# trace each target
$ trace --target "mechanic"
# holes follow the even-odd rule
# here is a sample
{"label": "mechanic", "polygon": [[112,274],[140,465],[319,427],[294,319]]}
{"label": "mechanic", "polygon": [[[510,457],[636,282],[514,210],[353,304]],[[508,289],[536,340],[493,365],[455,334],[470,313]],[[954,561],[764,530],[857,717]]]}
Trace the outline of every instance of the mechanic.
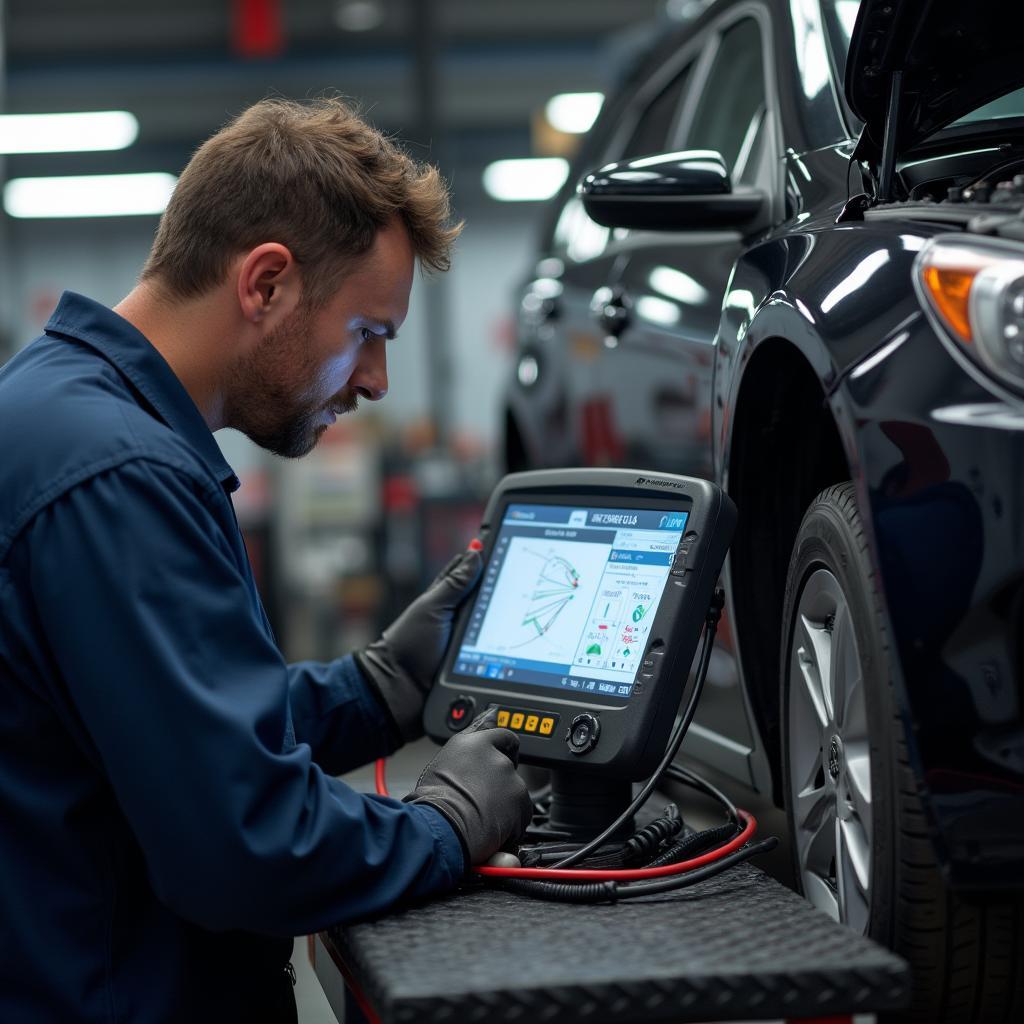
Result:
{"label": "mechanic", "polygon": [[293,937],[453,887],[466,871],[518,836],[530,819],[530,796],[515,770],[518,739],[486,721],[446,743],[405,801],[358,794],[333,777],[422,735],[421,706],[445,652],[454,611],[476,582],[481,556],[467,550],[372,645],[332,663],[284,663],[261,606],[229,495],[239,486],[212,433],[231,426],[282,457],[308,454],[335,416],[387,393],[385,346],[406,316],[415,265],[446,270],[459,227],[451,224],[446,187],[434,168],[416,163],[336,99],[303,104],[274,99],[254,105],[201,146],[182,173],[136,288],[114,309],[66,292],[42,335],[0,371],[0,863],[0,1021],[19,1022],[293,1021],[289,957]]}

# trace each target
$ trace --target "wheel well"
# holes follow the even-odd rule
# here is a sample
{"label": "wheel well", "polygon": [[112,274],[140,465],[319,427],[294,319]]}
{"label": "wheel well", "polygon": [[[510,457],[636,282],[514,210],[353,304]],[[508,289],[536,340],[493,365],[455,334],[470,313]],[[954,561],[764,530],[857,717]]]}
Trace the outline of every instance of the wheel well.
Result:
{"label": "wheel well", "polygon": [[779,674],[784,590],[791,552],[803,515],[815,496],[826,487],[850,478],[850,470],[837,428],[816,373],[796,348],[783,339],[771,339],[758,346],[746,370],[736,402],[727,488],[738,508],[738,522],[731,550],[730,569],[734,615],[746,688],[771,766],[774,802],[781,805],[781,757],[779,723]]}

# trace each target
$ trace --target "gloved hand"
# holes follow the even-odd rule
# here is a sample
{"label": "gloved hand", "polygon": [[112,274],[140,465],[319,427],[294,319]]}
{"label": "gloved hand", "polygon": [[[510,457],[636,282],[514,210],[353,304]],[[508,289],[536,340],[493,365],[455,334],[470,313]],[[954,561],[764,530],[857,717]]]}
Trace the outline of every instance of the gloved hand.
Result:
{"label": "gloved hand", "polygon": [[450,639],[453,620],[458,607],[471,591],[480,574],[482,563],[478,540],[465,552],[455,556],[427,589],[385,630],[380,638],[354,655],[359,666],[384,703],[392,718],[402,742],[408,742],[423,736],[422,711],[425,699],[439,670]]}
{"label": "gloved hand", "polygon": [[533,806],[526,783],[516,772],[520,741],[514,732],[495,726],[497,709],[490,709],[449,740],[423,771],[415,788],[404,801],[431,805],[447,819],[462,842],[467,867],[483,863],[505,845],[518,839],[531,822]]}

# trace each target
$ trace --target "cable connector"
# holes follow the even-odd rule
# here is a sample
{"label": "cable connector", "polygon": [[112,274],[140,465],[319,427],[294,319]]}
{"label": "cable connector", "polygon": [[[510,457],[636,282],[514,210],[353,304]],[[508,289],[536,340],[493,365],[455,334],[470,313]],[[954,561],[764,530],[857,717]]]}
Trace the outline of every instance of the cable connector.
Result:
{"label": "cable connector", "polygon": [[716,588],[711,599],[706,619],[707,627],[712,630],[716,629],[721,617],[725,602],[725,593],[723,588]]}
{"label": "cable connector", "polygon": [[667,840],[672,839],[683,829],[683,823],[674,804],[670,804],[663,815],[653,821],[635,834],[626,842],[625,857],[627,863],[643,862],[651,857],[662,845]]}

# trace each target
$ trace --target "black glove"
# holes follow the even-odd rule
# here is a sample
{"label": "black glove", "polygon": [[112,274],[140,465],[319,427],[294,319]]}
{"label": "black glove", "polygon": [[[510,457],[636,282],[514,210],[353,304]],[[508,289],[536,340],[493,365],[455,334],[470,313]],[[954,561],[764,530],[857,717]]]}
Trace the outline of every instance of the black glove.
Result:
{"label": "black glove", "polygon": [[454,616],[458,607],[471,591],[481,573],[482,561],[479,551],[471,549],[456,556],[421,595],[385,630],[380,638],[355,655],[361,670],[377,693],[392,718],[398,738],[404,743],[423,736],[422,711],[426,696],[432,686],[449,643]]}
{"label": "black glove", "polygon": [[519,839],[531,821],[533,806],[526,783],[516,772],[520,741],[515,733],[495,726],[496,709],[490,709],[449,740],[422,772],[415,789],[403,800],[432,806],[448,820],[462,843],[467,867],[483,863],[504,846]]}

